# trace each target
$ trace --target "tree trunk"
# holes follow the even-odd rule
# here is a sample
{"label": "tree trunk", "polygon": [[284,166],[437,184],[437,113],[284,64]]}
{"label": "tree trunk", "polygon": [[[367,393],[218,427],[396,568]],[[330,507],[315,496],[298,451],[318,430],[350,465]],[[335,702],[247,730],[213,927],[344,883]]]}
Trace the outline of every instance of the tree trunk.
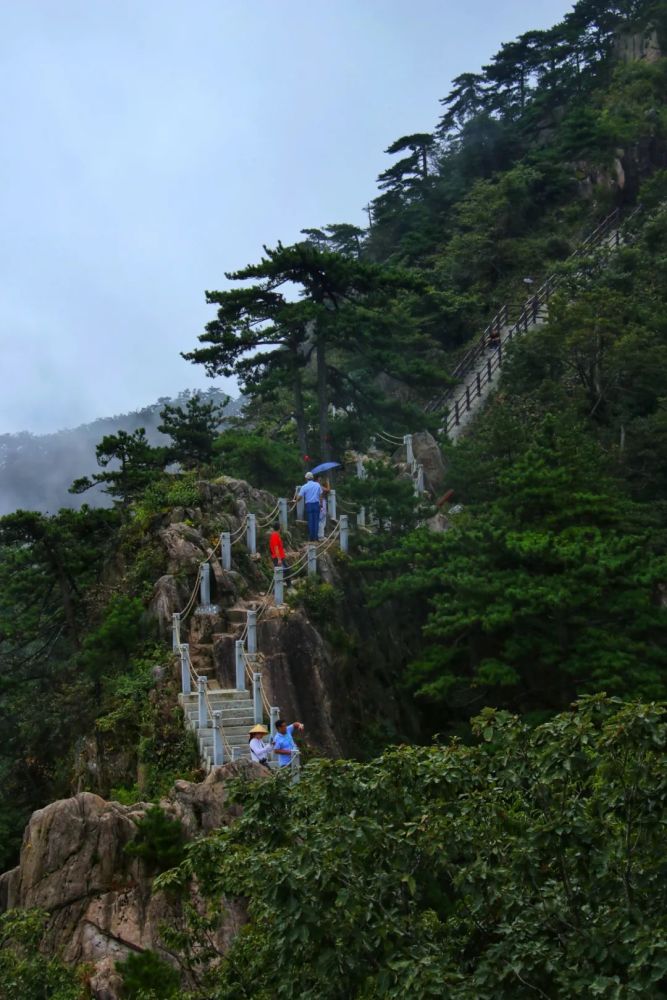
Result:
{"label": "tree trunk", "polygon": [[297,439],[302,458],[308,453],[306,425],[301,375],[301,371],[299,367],[295,367],[293,383],[294,411],[296,426]]}
{"label": "tree trunk", "polygon": [[57,581],[61,596],[63,610],[68,630],[76,649],[80,648],[79,630],[72,598],[72,588],[66,572],[56,549],[47,539],[43,539],[44,548],[52,570]]}
{"label": "tree trunk", "polygon": [[321,331],[317,333],[316,346],[317,386],[318,413],[320,448],[320,461],[330,461],[329,426],[327,382],[326,359],[326,352],[324,336]]}

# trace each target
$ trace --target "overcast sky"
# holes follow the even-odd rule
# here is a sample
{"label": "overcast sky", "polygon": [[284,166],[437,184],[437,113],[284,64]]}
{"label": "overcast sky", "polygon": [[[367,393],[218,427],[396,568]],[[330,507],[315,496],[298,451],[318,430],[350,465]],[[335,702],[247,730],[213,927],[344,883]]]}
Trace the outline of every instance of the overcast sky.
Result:
{"label": "overcast sky", "polygon": [[463,71],[476,71],[501,45],[528,29],[546,27],[561,19],[572,4],[557,0],[309,0],[0,0],[0,80],[2,89],[0,171],[2,238],[0,245],[0,434],[23,429],[41,433],[130,410],[185,388],[212,385],[200,369],[181,360],[179,351],[191,349],[213,310],[204,304],[204,290],[225,287],[223,272],[258,260],[263,243],[292,242],[303,228],[342,220],[364,225],[363,207],[376,193],[375,178],[391,161],[382,151],[400,134],[432,130],[451,79]]}

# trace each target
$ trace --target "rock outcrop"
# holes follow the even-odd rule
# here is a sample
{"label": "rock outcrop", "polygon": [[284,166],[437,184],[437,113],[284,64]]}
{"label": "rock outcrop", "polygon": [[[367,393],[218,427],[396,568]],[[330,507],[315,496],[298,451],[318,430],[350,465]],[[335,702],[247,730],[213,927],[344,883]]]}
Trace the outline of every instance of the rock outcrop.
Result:
{"label": "rock outcrop", "polygon": [[[99,1000],[116,1000],[119,994],[115,963],[131,953],[149,949],[162,952],[160,925],[178,926],[181,920],[181,902],[152,889],[152,877],[141,860],[129,856],[123,849],[137,834],[136,821],[145,815],[147,803],[124,806],[87,792],[51,804],[33,814],[24,834],[19,866],[0,877],[0,909],[42,907],[49,915],[45,945],[71,964],[82,962],[93,964],[93,995]],[[209,833],[232,821],[240,809],[227,804],[227,780],[242,771],[260,780],[267,776],[263,767],[238,762],[212,772],[200,785],[180,780],[161,804],[166,813],[180,822],[189,840]],[[222,953],[245,919],[243,906],[229,902],[216,944]]]}

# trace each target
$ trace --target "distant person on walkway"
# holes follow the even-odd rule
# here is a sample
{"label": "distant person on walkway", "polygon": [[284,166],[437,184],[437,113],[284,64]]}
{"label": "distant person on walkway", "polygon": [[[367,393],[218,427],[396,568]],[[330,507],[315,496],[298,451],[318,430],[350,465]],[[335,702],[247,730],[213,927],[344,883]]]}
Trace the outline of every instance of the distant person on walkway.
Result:
{"label": "distant person on walkway", "polygon": [[280,532],[280,525],[277,523],[273,525],[273,529],[269,539],[269,546],[271,556],[274,566],[280,565],[286,567],[284,546],[282,540]]}
{"label": "distant person on walkway", "polygon": [[330,487],[329,482],[325,479],[323,483],[319,477],[315,477],[322,487],[322,493],[320,497],[320,509],[318,527],[318,539],[320,540],[324,539],[326,530],[327,510],[327,499],[330,492]]}
{"label": "distant person on walkway", "polygon": [[268,768],[269,764],[270,746],[263,741],[262,737],[267,735],[269,730],[264,726],[259,724],[252,727],[249,731],[249,742],[250,758],[252,762],[261,764]]}
{"label": "distant person on walkway", "polygon": [[307,472],[305,475],[306,482],[300,487],[298,495],[304,498],[306,518],[308,527],[309,541],[318,541],[320,510],[320,500],[322,493],[322,487],[314,478],[312,472]]}
{"label": "distant person on walkway", "polygon": [[289,725],[283,720],[279,719],[276,724],[276,732],[273,738],[273,748],[278,758],[278,762],[280,767],[290,766],[294,754],[298,753],[298,749],[293,738],[293,730],[303,731],[304,727],[302,723],[297,721]]}

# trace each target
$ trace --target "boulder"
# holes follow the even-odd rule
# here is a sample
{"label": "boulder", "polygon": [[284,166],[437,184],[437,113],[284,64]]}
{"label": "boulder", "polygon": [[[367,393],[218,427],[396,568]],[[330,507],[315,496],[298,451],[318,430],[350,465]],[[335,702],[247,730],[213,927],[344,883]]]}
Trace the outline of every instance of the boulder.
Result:
{"label": "boulder", "polygon": [[[148,805],[142,802],[128,807],[87,792],[55,802],[33,814],[24,834],[19,866],[0,877],[0,913],[11,908],[41,907],[49,913],[45,943],[47,950],[60,953],[67,963],[92,963],[91,989],[96,1000],[118,1000],[120,983],[114,964],[132,952],[154,949],[169,961],[168,953],[163,952],[160,931],[162,925],[179,926],[182,906],[177,899],[153,890],[151,875],[139,859],[128,857],[123,847],[136,836],[136,820],[144,815]],[[238,815],[241,807],[227,804],[226,781],[243,773],[260,780],[268,777],[265,768],[241,761],[216,770],[199,784],[179,780],[160,806],[172,817],[178,819],[190,840],[228,824]],[[227,902],[224,921],[216,937],[216,946],[223,953],[246,918],[243,903]],[[192,900],[197,906],[201,901],[193,888]]]}
{"label": "boulder", "polygon": [[444,491],[446,472],[444,461],[438,444],[430,433],[423,431],[415,433],[412,437],[414,457],[417,463],[423,465],[425,488],[435,496],[439,496]]}

